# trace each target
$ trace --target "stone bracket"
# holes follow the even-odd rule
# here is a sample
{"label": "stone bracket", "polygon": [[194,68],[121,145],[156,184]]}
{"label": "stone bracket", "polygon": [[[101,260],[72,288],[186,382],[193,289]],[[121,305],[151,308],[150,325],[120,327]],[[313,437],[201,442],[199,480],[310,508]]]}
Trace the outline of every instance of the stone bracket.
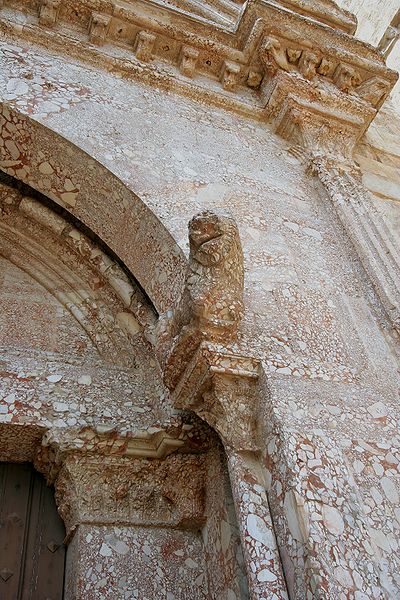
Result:
{"label": "stone bracket", "polygon": [[141,61],[146,62],[150,61],[152,57],[153,48],[155,43],[156,37],[155,35],[148,31],[138,31],[135,41],[134,50],[137,59]]}
{"label": "stone bracket", "polygon": [[253,357],[244,356],[227,352],[207,342],[202,342],[171,395],[172,402],[178,408],[194,411],[198,416],[206,421],[209,425],[217,430],[225,444],[239,451],[243,450],[258,451],[257,428],[256,424],[258,407],[257,385],[260,371],[260,361]]}
{"label": "stone bracket", "polygon": [[222,84],[224,90],[229,91],[235,91],[237,87],[239,82],[240,70],[240,65],[230,61],[224,61],[221,70],[220,76],[220,80]]}
{"label": "stone bracket", "polygon": [[180,57],[180,72],[187,77],[191,78],[195,75],[196,65],[199,55],[199,51],[195,49],[188,46],[183,46],[181,50]]}

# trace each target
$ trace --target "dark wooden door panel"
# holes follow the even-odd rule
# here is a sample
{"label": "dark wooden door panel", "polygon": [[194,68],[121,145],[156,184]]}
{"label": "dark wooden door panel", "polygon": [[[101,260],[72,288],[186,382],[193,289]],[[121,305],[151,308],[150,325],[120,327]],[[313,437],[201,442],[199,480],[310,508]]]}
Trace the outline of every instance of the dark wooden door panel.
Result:
{"label": "dark wooden door panel", "polygon": [[63,523],[57,512],[52,489],[46,486],[44,478],[29,465],[25,464],[20,465],[0,463],[0,600],[62,600],[65,558],[65,549],[63,542],[65,531]]}

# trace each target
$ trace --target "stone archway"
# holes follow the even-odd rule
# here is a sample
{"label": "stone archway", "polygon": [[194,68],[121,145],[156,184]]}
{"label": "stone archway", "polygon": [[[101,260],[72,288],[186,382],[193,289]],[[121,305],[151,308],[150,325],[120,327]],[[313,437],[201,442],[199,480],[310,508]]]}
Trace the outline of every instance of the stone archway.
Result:
{"label": "stone archway", "polygon": [[[8,179],[1,186],[0,254],[2,263],[1,304],[12,314],[3,328],[3,348],[0,375],[1,422],[0,460],[32,462],[55,487],[58,509],[65,522],[68,544],[66,598],[124,597],[127,592],[134,598],[144,586],[150,597],[156,597],[160,587],[176,599],[217,597],[241,598],[246,587],[239,562],[240,545],[224,460],[213,432],[192,415],[173,409],[166,397],[152,343],[152,330],[157,312],[126,269],[96,241],[86,226],[66,210]],[[4,309],[2,319],[8,319]]]}
{"label": "stone archway", "polygon": [[72,143],[33,119],[2,103],[0,113],[0,137],[2,141],[0,148],[0,169],[44,194],[77,218],[107,244],[133,274],[153,303],[160,314],[172,306],[181,294],[185,270],[185,259],[174,239],[150,209],[111,172]]}

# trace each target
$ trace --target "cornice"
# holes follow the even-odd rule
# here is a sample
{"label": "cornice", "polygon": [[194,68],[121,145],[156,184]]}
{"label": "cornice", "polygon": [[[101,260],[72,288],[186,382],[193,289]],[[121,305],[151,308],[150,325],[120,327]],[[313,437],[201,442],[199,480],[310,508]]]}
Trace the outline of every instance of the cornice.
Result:
{"label": "cornice", "polygon": [[377,50],[353,37],[354,19],[330,0],[249,0],[233,28],[225,27],[198,15],[189,14],[175,6],[168,6],[154,0],[139,0],[135,3],[114,1],[76,0],[65,5],[57,0],[41,0],[40,5],[32,0],[5,1],[0,12],[0,24],[3,32],[43,45],[59,53],[64,53],[128,77],[177,92],[260,120],[275,121],[276,109],[272,96],[278,84],[285,98],[289,93],[313,104],[343,114],[344,120],[357,121],[358,136],[364,132],[397,80],[397,73],[387,68],[381,55]]}

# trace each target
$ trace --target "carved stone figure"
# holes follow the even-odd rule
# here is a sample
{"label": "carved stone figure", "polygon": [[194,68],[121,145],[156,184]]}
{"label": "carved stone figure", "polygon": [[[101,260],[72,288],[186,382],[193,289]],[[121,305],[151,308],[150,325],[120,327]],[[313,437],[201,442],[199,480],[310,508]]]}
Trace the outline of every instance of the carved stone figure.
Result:
{"label": "carved stone figure", "polygon": [[342,63],[338,65],[333,77],[335,83],[340,90],[347,93],[351,91],[353,87],[357,86],[360,82],[360,76],[358,72],[347,64]]}
{"label": "carved stone figure", "polygon": [[236,223],[228,213],[205,211],[194,217],[189,224],[189,234],[190,252],[189,267],[187,279],[187,288],[189,292],[193,314],[198,321],[200,328],[205,328],[209,334],[211,330],[223,334],[229,330],[235,329],[242,315],[243,305],[243,258],[238,229]]}
{"label": "carved stone figure", "polygon": [[312,79],[316,74],[316,70],[318,65],[320,61],[320,56],[314,52],[310,51],[303,51],[299,61],[299,69],[303,76],[307,79]]}
{"label": "carved stone figure", "polygon": [[202,340],[217,342],[232,340],[243,313],[243,257],[238,228],[232,216],[222,211],[204,211],[195,216],[189,223],[189,237],[190,251],[181,318],[182,327],[180,333],[175,337],[172,348],[166,361],[165,380],[168,387],[173,390],[187,364]]}
{"label": "carved stone figure", "polygon": [[259,50],[260,58],[268,72],[276,71],[277,67],[278,67],[288,72],[293,71],[295,67],[290,64],[285,50],[278,39],[274,37],[266,37],[263,41]]}

